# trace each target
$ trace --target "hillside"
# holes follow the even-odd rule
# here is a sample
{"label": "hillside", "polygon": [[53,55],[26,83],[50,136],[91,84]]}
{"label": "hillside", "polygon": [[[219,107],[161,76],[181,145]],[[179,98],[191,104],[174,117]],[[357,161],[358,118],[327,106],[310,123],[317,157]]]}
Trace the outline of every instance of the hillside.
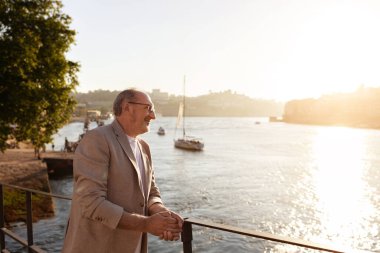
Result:
{"label": "hillside", "polygon": [[317,99],[313,99],[293,100],[288,102],[285,106],[283,118],[285,122],[307,124],[335,125],[370,128],[380,128],[380,88],[370,88],[360,87],[357,91],[350,93],[344,93],[325,95]]}
{"label": "hillside", "polygon": [[[186,97],[186,115],[189,116],[234,117],[258,117],[281,116],[283,112],[283,103],[277,102],[272,100],[254,99],[244,95],[235,93],[229,90],[227,91],[212,93],[196,97]],[[96,90],[85,93],[79,93],[75,95],[78,104],[86,105],[86,109],[95,109],[100,110],[103,112],[112,111],[112,104],[115,97],[121,91]],[[166,93],[158,92],[160,96],[157,95],[157,90],[155,90],[150,94],[155,105],[157,113],[163,116],[176,116],[178,111],[179,103],[183,100],[181,96],[170,95]]]}

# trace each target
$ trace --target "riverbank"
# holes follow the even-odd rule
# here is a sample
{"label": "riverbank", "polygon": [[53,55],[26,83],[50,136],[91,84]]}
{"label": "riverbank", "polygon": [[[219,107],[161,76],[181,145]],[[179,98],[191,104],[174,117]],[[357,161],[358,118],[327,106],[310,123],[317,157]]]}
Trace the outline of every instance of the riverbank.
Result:
{"label": "riverbank", "polygon": [[[47,171],[46,164],[39,160],[35,154],[33,149],[7,149],[4,153],[0,153],[0,181],[8,184],[37,190],[51,193]],[[25,221],[25,193],[5,187],[4,196],[4,201],[5,221],[8,223],[18,221]],[[33,194],[32,200],[33,218],[34,222],[42,218],[46,218],[54,216],[53,200],[49,197],[36,194]]]}

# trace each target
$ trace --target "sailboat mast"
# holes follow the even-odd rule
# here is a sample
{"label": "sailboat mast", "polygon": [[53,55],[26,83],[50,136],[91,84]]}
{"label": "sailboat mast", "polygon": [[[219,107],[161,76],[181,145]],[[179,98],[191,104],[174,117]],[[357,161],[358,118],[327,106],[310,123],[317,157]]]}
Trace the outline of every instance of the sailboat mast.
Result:
{"label": "sailboat mast", "polygon": [[182,125],[183,129],[183,137],[184,139],[186,135],[185,130],[185,111],[186,113],[185,106],[185,86],[186,78],[184,74],[183,92],[183,118],[182,116],[183,123]]}

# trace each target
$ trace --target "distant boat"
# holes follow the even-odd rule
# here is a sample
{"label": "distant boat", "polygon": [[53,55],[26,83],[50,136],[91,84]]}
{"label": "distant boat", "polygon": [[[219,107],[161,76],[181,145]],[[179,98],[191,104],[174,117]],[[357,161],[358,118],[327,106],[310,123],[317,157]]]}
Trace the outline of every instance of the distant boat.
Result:
{"label": "distant boat", "polygon": [[283,122],[283,118],[282,117],[270,116],[269,118],[269,122]]}
{"label": "distant boat", "polygon": [[165,129],[164,128],[160,126],[157,132],[158,135],[165,135]]}
{"label": "distant boat", "polygon": [[199,151],[203,150],[204,146],[204,145],[203,141],[199,138],[194,137],[186,135],[185,124],[185,77],[184,79],[184,91],[183,98],[182,102],[180,102],[178,115],[177,117],[176,132],[178,128],[182,125],[182,131],[183,133],[181,138],[178,138],[174,140],[174,146],[177,148],[188,150]]}

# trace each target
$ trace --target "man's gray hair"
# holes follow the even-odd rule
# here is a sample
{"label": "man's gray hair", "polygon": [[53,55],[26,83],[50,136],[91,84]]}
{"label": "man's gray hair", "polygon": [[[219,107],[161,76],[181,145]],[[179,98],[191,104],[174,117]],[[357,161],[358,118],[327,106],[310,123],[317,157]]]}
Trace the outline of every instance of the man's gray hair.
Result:
{"label": "man's gray hair", "polygon": [[131,102],[135,100],[136,94],[140,93],[142,92],[136,89],[132,88],[130,89],[125,90],[118,94],[113,104],[113,111],[115,116],[120,116],[122,112],[122,108],[123,104],[124,101]]}

